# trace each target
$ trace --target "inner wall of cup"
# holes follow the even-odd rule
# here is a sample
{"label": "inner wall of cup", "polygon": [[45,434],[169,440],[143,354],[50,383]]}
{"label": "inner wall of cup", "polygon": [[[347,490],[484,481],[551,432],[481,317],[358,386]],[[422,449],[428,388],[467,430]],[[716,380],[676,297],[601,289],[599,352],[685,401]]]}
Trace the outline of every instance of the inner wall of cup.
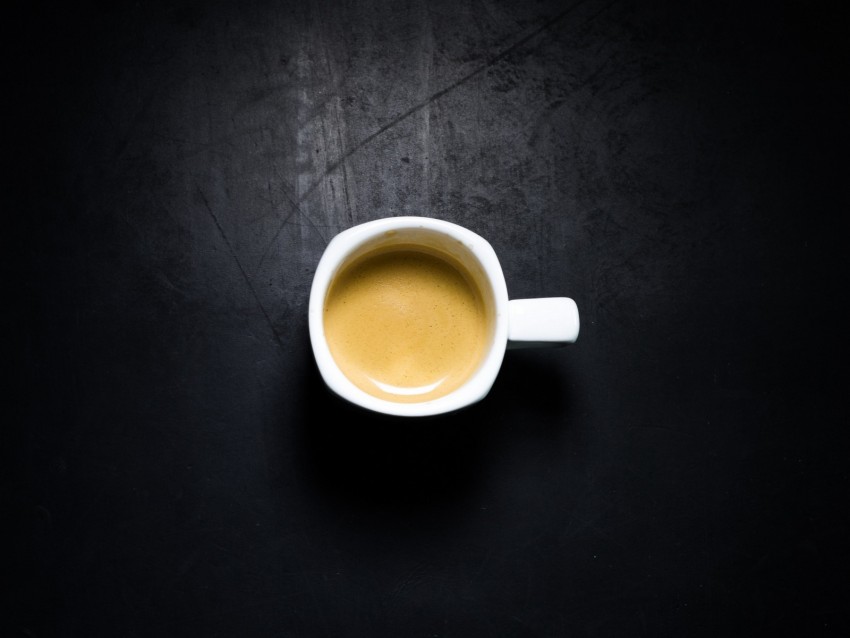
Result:
{"label": "inner wall of cup", "polygon": [[[390,249],[396,246],[413,248],[420,247],[438,254],[447,259],[450,263],[454,260],[460,264],[462,272],[471,276],[482,297],[484,304],[489,335],[487,351],[492,349],[495,336],[496,316],[496,296],[489,277],[480,261],[471,249],[460,240],[444,233],[425,228],[405,228],[387,231],[363,243],[346,256],[336,271],[328,288],[328,292],[337,274],[341,272],[350,264],[362,256],[377,250]],[[482,362],[488,358],[486,354]]]}

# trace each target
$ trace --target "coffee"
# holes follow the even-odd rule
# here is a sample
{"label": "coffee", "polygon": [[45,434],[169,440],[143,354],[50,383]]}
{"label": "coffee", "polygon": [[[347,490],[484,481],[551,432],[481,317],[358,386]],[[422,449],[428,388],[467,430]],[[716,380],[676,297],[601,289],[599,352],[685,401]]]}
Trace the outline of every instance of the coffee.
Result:
{"label": "coffee", "polygon": [[375,249],[358,257],[341,269],[332,282],[324,301],[324,329],[330,352],[342,372],[359,388],[376,397],[402,403],[420,402],[442,397],[463,385],[476,370],[488,349],[492,331],[491,318],[476,280],[456,259],[441,251],[420,245],[394,245]]}

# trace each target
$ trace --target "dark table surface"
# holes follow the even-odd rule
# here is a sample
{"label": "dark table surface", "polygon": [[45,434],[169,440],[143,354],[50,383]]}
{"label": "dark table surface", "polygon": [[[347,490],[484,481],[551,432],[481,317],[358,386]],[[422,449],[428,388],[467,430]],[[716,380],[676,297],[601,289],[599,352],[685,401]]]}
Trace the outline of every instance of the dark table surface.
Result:
{"label": "dark table surface", "polygon": [[[3,502],[5,568],[14,588],[4,601],[6,636],[423,636],[657,636],[848,635],[846,584],[848,470],[841,434],[848,422],[832,363],[845,367],[846,252],[837,224],[848,214],[846,24],[825,8],[721,3],[558,2],[322,0],[315,2],[76,4],[59,8],[31,5],[7,13],[4,30],[5,170],[6,339],[12,371],[3,430]],[[401,214],[430,215],[462,224],[487,238],[499,254],[512,298],[570,295],[579,305],[583,325],[577,343],[564,349],[509,352],[492,393],[476,407],[448,417],[400,422],[368,416],[329,395],[316,371],[307,339],[306,306],[314,268],[330,237],[359,222]]]}

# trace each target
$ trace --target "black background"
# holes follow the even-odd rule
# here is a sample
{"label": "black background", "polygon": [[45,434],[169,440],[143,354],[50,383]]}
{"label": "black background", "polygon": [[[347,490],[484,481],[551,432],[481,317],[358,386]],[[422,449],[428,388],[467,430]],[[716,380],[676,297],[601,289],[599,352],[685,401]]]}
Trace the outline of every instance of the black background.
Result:
{"label": "black background", "polygon": [[[847,635],[847,449],[839,441],[848,424],[837,375],[845,365],[846,238],[838,230],[848,211],[846,24],[831,6],[677,2],[323,1],[27,5],[4,10],[4,241],[7,362],[11,367],[3,430],[3,526],[15,534],[4,542],[8,633],[27,636],[657,636]],[[560,350],[509,352],[492,393],[479,405],[449,417],[401,422],[368,416],[329,396],[315,370],[308,343],[306,307],[313,271],[329,238],[356,223],[400,213],[430,215],[459,223],[488,238],[501,258],[511,298],[570,295],[583,318],[578,343]]]}

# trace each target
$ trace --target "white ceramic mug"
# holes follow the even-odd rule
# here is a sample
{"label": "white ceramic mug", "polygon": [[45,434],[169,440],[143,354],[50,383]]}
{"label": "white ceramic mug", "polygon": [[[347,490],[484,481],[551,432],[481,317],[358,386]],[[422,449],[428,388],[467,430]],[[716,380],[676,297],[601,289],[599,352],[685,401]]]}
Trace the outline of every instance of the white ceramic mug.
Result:
{"label": "white ceramic mug", "polygon": [[[575,301],[566,297],[509,300],[504,274],[494,249],[484,238],[459,225],[435,218],[403,216],[385,218],[361,224],[340,233],[330,241],[316,268],[309,300],[309,330],[313,352],[323,380],[332,391],[352,404],[383,414],[407,417],[422,417],[450,412],[472,405],[485,397],[493,386],[508,348],[557,346],[575,342],[579,332],[579,315]],[[362,327],[354,318],[355,298],[343,297],[349,285],[353,294],[381,271],[393,282],[404,281],[401,274],[396,278],[391,271],[397,262],[400,272],[417,277],[430,268],[437,272],[456,270],[461,274],[450,282],[437,282],[434,289],[463,288],[466,280],[476,301],[459,308],[458,315],[481,317],[481,343],[474,361],[446,394],[438,392],[443,379],[407,385],[396,378],[381,380],[382,373],[352,374],[352,362],[339,352],[345,342],[370,361],[363,368],[390,360],[408,337],[398,322],[384,325],[395,312],[409,312],[405,320],[416,324],[411,330],[428,331],[432,323],[447,334],[453,329],[455,310],[450,308],[430,321],[429,312],[393,299],[394,287],[382,281],[371,288],[377,296],[364,303]],[[432,356],[447,357],[473,340],[467,336],[447,337],[444,346],[442,333],[424,334],[421,348],[433,350]],[[412,296],[427,294],[431,280],[416,280],[404,289]],[[417,351],[404,344],[404,360],[416,358]]]}

